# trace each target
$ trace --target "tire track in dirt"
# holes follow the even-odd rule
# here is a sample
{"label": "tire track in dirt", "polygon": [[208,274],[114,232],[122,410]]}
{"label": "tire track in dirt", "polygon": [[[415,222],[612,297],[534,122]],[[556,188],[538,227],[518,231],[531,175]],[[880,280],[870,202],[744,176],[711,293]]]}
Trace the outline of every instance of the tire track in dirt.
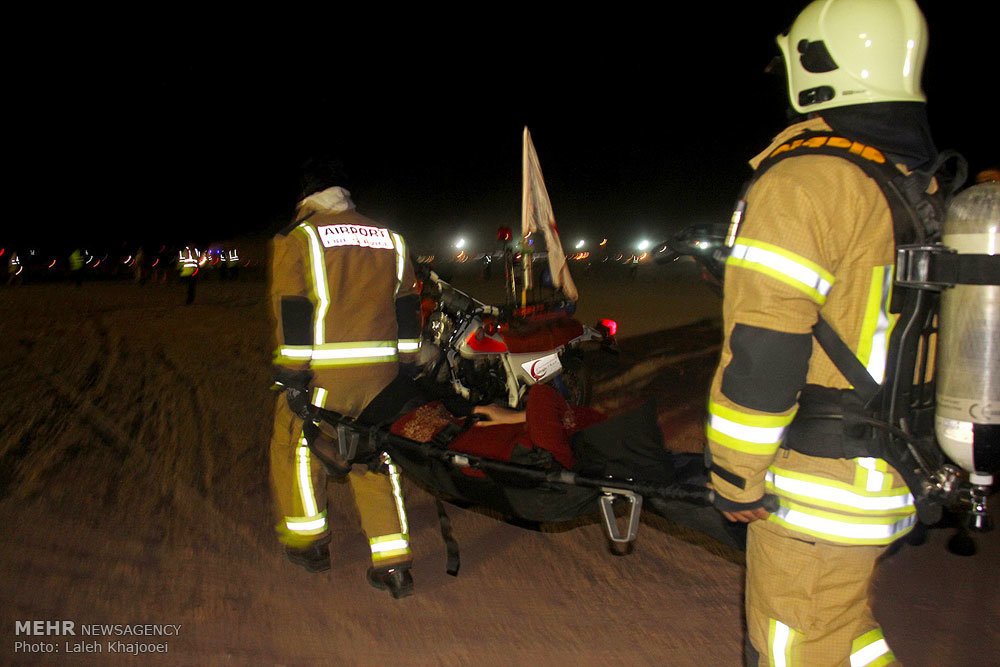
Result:
{"label": "tire track in dirt", "polygon": [[[122,344],[113,342],[109,329],[95,320],[94,329],[98,339],[97,351],[89,361],[82,391],[65,382],[65,375],[50,368],[43,362],[30,356],[26,360],[53,394],[59,397],[69,409],[63,413],[64,419],[79,419],[87,423],[101,439],[101,443],[111,448],[118,456],[123,467],[130,459],[137,461],[142,471],[160,480],[161,490],[169,491],[173,504],[189,518],[191,525],[197,525],[207,518],[215,526],[243,541],[244,545],[259,549],[259,538],[244,526],[232,520],[215,506],[207,495],[182,478],[184,467],[179,465],[170,475],[158,469],[156,451],[185,452],[185,442],[179,439],[169,443],[168,447],[154,449],[152,454],[135,444],[140,441],[140,433],[124,429],[119,422],[108,414],[108,409],[92,401],[88,396],[95,395],[105,397],[112,382],[112,365],[99,363],[102,358],[113,360],[119,365],[126,362],[121,353]],[[190,395],[191,414],[195,415],[195,434],[202,431],[203,419],[200,405],[196,396]],[[185,375],[164,356],[160,363],[180,381],[185,381]],[[59,465],[59,458],[54,456],[47,467],[36,474],[45,475],[45,470]],[[144,418],[150,415],[140,410],[139,418],[132,423],[148,423]],[[146,400],[136,400],[132,406],[151,406]],[[170,418],[172,411],[169,407],[166,411],[168,424],[175,427]],[[207,448],[199,437],[199,451],[204,452]],[[221,532],[208,529],[208,533],[217,535]],[[174,401],[165,401],[166,405],[172,405]],[[139,472],[132,467],[132,474]]]}

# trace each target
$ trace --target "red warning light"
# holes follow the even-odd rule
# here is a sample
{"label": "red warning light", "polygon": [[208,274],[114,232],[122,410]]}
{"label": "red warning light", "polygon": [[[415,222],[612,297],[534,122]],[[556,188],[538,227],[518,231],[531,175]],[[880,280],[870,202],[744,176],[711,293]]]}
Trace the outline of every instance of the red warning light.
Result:
{"label": "red warning light", "polygon": [[616,321],[609,319],[600,319],[600,325],[604,327],[608,330],[608,334],[612,336],[616,335],[618,326]]}

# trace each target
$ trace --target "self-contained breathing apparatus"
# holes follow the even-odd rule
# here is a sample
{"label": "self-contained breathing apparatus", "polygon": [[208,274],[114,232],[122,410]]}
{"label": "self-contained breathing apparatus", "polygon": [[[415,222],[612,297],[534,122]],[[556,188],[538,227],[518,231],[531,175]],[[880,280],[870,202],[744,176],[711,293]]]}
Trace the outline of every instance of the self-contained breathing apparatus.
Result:
{"label": "self-contained breathing apparatus", "polygon": [[[982,531],[991,528],[986,499],[995,474],[1000,473],[1000,221],[1000,184],[973,186],[955,198],[967,175],[965,159],[953,152],[942,152],[928,170],[903,173],[874,148],[835,134],[808,132],[778,147],[759,165],[735,207],[725,245],[732,248],[746,207],[746,192],[765,171],[784,158],[807,154],[833,155],[853,162],[880,186],[892,213],[896,251],[895,280],[889,311],[900,316],[890,335],[885,380],[879,385],[831,325],[819,317],[812,334],[854,389],[840,390],[808,384],[800,394],[798,414],[787,431],[782,447],[824,458],[874,457],[884,459],[900,473],[913,495],[920,521],[930,526],[940,520],[944,507],[967,509],[970,528]],[[950,177],[944,167],[954,160],[954,172]],[[934,195],[927,192],[936,177],[938,186]],[[976,350],[967,361],[969,340]]]}

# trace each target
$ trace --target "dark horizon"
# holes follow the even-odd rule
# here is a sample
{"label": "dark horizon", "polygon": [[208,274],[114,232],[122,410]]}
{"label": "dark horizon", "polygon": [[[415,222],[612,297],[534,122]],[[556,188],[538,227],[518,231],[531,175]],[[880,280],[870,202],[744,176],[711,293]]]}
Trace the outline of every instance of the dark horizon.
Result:
{"label": "dark horizon", "polygon": [[[191,48],[154,40],[135,54],[88,55],[53,65],[28,65],[15,83],[32,108],[18,110],[23,150],[13,188],[16,212],[0,234],[0,246],[55,243],[63,247],[87,242],[177,244],[270,235],[289,219],[298,195],[298,166],[311,154],[335,154],[344,161],[358,211],[404,233],[417,251],[460,235],[490,241],[498,225],[519,226],[522,127],[530,128],[563,238],[656,235],[694,223],[725,220],[749,168],[746,163],[785,125],[783,88],[763,69],[777,51],[773,40],[804,4],[795,2],[718,9],[695,6],[682,22],[611,16],[605,25],[556,29],[532,51],[524,48],[500,25],[406,39],[369,42],[370,33],[331,42],[326,57],[277,45]],[[922,3],[932,35],[924,81],[936,144],[966,154],[973,172],[997,163],[998,149],[978,128],[989,59],[988,20],[958,4]]]}

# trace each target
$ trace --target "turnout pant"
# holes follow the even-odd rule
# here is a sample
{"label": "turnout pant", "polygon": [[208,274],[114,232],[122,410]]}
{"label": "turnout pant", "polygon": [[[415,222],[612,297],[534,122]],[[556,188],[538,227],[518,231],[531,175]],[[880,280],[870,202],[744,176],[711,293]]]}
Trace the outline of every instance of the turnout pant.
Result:
{"label": "turnout pant", "polygon": [[[279,516],[277,530],[281,541],[292,548],[330,539],[327,518],[326,473],[322,465],[310,451],[303,430],[303,421],[290,410],[285,395],[277,398],[274,427],[270,450],[272,491]],[[355,466],[347,476],[364,532],[368,540],[373,566],[383,568],[412,562],[407,522],[400,484],[399,471],[388,457],[384,456],[382,462],[389,474],[377,474],[362,466]]]}
{"label": "turnout pant", "polygon": [[896,663],[872,614],[869,603],[869,591],[876,560],[886,547],[879,546],[841,546],[813,540],[805,534],[798,540],[764,520],[750,523],[747,552],[746,612],[748,632],[752,643],[759,655],[759,666],[782,665],[877,667]]}

